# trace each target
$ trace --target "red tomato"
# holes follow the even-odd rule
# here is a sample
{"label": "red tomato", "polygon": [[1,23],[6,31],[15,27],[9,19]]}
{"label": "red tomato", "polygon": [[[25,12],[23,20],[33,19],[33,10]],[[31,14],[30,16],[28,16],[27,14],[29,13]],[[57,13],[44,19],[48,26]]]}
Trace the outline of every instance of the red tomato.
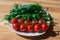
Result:
{"label": "red tomato", "polygon": [[34,26],[38,24],[34,23]]}
{"label": "red tomato", "polygon": [[33,25],[35,23],[37,22],[34,20],[32,20]]}
{"label": "red tomato", "polygon": [[20,31],[25,31],[26,30],[25,25],[26,24],[21,24],[20,27]]}
{"label": "red tomato", "polygon": [[12,18],[11,21],[12,25],[13,24],[17,22],[17,19],[16,18]]}
{"label": "red tomato", "polygon": [[37,32],[40,31],[40,28],[38,24],[35,24],[34,26],[34,30]]}
{"label": "red tomato", "polygon": [[43,22],[41,18],[39,21],[40,24]]}
{"label": "red tomato", "polygon": [[42,26],[42,30],[46,31],[48,29],[48,25],[45,23],[43,23]]}
{"label": "red tomato", "polygon": [[27,20],[24,21],[25,24],[29,24],[29,21]]}
{"label": "red tomato", "polygon": [[12,24],[12,25],[15,30],[19,30],[19,26],[18,23],[14,23],[16,24]]}
{"label": "red tomato", "polygon": [[21,18],[17,20],[19,21],[17,22],[22,23],[22,19]]}
{"label": "red tomato", "polygon": [[27,30],[30,32],[34,31],[33,30],[33,25],[29,24],[31,25],[28,25]]}

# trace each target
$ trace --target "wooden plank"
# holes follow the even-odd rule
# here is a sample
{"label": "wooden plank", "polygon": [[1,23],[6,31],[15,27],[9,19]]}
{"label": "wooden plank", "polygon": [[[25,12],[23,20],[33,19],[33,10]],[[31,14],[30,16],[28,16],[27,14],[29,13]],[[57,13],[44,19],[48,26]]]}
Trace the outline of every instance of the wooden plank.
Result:
{"label": "wooden plank", "polygon": [[[48,5],[42,4],[41,4],[46,10],[48,7],[48,11],[55,12],[60,12],[60,6],[53,6],[53,7],[50,5],[46,6]],[[9,12],[9,9],[10,11],[13,5],[0,5],[0,12],[4,12],[5,13]]]}
{"label": "wooden plank", "polygon": [[[47,10],[52,17],[54,22],[54,23],[57,23],[56,26],[53,26],[53,31],[54,33],[51,34],[56,35],[56,36],[53,37],[53,36],[50,35],[50,36],[49,35],[43,36],[44,38],[41,39],[40,37],[37,38],[37,37],[34,38],[33,36],[32,38],[30,37],[30,39],[23,37],[17,35],[16,33],[13,32],[8,28],[8,26],[5,25],[0,25],[0,40],[60,40],[60,0],[22,0],[22,1],[21,0],[0,0],[0,19],[4,17],[4,15],[8,14],[14,4],[38,3],[37,2],[42,5],[45,9],[49,9]],[[53,34],[56,33],[56,34]],[[1,23],[0,23],[1,24]],[[56,35],[57,34],[57,35]]]}

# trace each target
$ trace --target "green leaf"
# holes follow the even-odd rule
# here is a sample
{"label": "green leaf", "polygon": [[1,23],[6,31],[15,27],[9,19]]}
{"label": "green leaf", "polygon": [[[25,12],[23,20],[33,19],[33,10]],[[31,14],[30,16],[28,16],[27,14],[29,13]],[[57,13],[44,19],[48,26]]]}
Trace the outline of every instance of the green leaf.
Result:
{"label": "green leaf", "polygon": [[5,15],[4,19],[9,20],[10,20],[9,15]]}
{"label": "green leaf", "polygon": [[23,17],[21,15],[17,15],[16,18],[18,19]]}

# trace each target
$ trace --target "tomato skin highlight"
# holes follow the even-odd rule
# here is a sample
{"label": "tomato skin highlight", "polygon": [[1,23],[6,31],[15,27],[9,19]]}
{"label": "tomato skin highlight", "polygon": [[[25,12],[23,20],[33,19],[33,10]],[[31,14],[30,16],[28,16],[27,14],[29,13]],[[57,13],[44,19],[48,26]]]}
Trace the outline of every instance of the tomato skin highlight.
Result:
{"label": "tomato skin highlight", "polygon": [[25,25],[26,24],[21,24],[20,27],[20,31],[25,31],[26,30]]}
{"label": "tomato skin highlight", "polygon": [[17,20],[19,21],[17,22],[22,23],[22,19],[21,18]]}
{"label": "tomato skin highlight", "polygon": [[40,24],[43,22],[41,18],[39,21]]}
{"label": "tomato skin highlight", "polygon": [[47,29],[48,31],[48,25],[45,23],[43,23],[42,26],[42,30],[46,31]]}
{"label": "tomato skin highlight", "polygon": [[23,22],[28,25],[30,23],[28,22],[30,21],[26,20]]}
{"label": "tomato skin highlight", "polygon": [[30,32],[34,31],[33,30],[33,25],[29,24],[31,25],[28,25],[27,30]]}
{"label": "tomato skin highlight", "polygon": [[34,31],[39,32],[40,30],[40,28],[38,24],[35,24],[34,27]]}
{"label": "tomato skin highlight", "polygon": [[11,21],[12,25],[13,24],[17,22],[17,19],[16,18],[12,18]]}
{"label": "tomato skin highlight", "polygon": [[16,24],[12,24],[13,29],[18,30],[19,30],[19,26],[18,23],[14,23]]}

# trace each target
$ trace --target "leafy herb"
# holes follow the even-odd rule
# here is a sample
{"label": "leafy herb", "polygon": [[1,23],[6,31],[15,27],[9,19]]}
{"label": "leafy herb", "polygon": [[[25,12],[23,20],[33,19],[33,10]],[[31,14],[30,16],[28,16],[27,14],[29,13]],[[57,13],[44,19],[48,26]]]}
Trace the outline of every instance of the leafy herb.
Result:
{"label": "leafy herb", "polygon": [[39,20],[41,18],[46,21],[47,19],[48,21],[49,16],[47,16],[47,14],[45,10],[42,10],[44,9],[40,6],[42,5],[36,4],[30,4],[20,5],[16,4],[10,12],[9,15],[7,15],[6,14],[5,19],[9,21],[13,18],[18,18],[16,19],[22,18],[22,20],[27,20],[25,19],[30,20]]}

